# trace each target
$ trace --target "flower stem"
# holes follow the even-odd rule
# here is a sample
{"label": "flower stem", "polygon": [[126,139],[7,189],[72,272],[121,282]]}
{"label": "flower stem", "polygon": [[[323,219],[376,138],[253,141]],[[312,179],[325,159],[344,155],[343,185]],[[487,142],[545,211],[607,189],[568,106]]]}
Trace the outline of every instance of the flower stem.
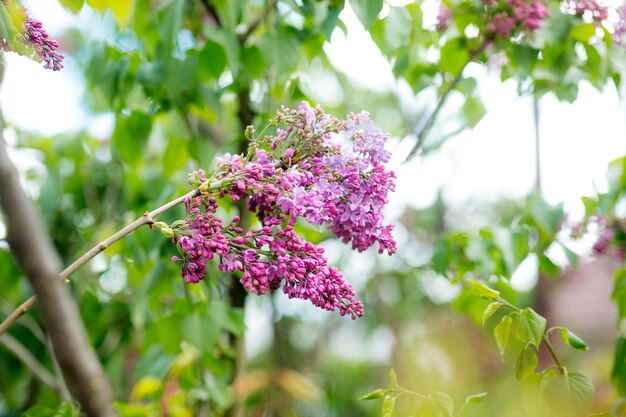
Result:
{"label": "flower stem", "polygon": [[561,375],[565,373],[565,369],[561,362],[560,361],[548,337],[547,337],[545,333],[542,337],[542,339],[545,345],[553,359]]}

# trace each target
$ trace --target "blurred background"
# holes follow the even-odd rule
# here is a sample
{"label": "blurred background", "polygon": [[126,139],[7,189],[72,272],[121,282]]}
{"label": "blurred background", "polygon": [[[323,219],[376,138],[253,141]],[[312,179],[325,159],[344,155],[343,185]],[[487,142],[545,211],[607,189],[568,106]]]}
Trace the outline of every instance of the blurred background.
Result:
{"label": "blurred background", "polygon": [[[587,211],[580,197],[612,192],[609,163],[626,154],[626,110],[620,77],[626,69],[623,46],[603,41],[598,31],[581,41],[573,28],[592,24],[587,16],[567,12],[562,3],[549,3],[551,15],[537,33],[493,41],[492,47],[471,57],[447,52],[452,40],[462,40],[458,50],[472,50],[472,42],[484,35],[480,24],[453,20],[452,28],[441,29],[440,1],[358,1],[88,1],[66,0],[48,2],[22,1],[30,16],[42,21],[51,38],[60,40],[65,68],[55,73],[26,57],[4,52],[5,78],[0,90],[0,101],[7,126],[4,133],[31,196],[38,202],[65,264],[142,213],[188,191],[187,174],[196,168],[211,169],[215,155],[242,150],[243,128],[250,123],[260,129],[280,105],[295,106],[304,99],[337,116],[366,109],[378,126],[392,136],[389,145],[398,185],[387,210],[387,222],[394,223],[399,252],[392,257],[354,252],[323,230],[299,224],[300,233],[325,247],[331,264],[338,266],[364,303],[366,316],[353,322],[277,293],[272,296],[242,295],[236,279],[213,268],[202,284],[185,287],[176,265],[169,261],[176,249],[161,235],[144,228],[113,246],[72,277],[72,286],[93,344],[103,362],[123,415],[379,416],[380,402],[357,400],[362,394],[389,385],[388,372],[393,367],[402,386],[418,393],[447,392],[459,406],[467,395],[488,391],[486,400],[463,411],[464,416],[540,416],[539,401],[515,378],[514,355],[506,351],[502,360],[491,331],[494,322],[481,327],[482,302],[467,295],[457,274],[463,259],[466,276],[495,280],[511,302],[536,309],[552,325],[567,326],[588,342],[589,352],[570,351],[558,341],[555,346],[568,366],[587,372],[596,385],[595,410],[605,410],[621,395],[611,385],[618,308],[610,301],[614,274],[623,261],[610,256],[592,256],[593,239],[572,240],[560,225],[582,219]],[[55,408],[64,400],[60,390],[46,386],[5,347],[0,346],[0,416],[15,416],[35,405]],[[0,318],[7,315],[31,293],[6,247],[0,242]],[[12,327],[9,333],[53,374],[55,369],[36,309]],[[419,401],[409,396],[398,399],[396,415],[412,415]],[[522,47],[539,52],[539,63],[524,68],[519,55]],[[165,222],[182,217],[181,208],[163,216]],[[539,350],[540,368],[551,364],[547,353]],[[239,207],[226,204],[222,215],[233,216]],[[446,58],[462,62],[452,68],[441,61]],[[444,2],[455,18],[456,3]],[[523,242],[511,248],[520,232]],[[434,112],[432,127],[423,128]]]}

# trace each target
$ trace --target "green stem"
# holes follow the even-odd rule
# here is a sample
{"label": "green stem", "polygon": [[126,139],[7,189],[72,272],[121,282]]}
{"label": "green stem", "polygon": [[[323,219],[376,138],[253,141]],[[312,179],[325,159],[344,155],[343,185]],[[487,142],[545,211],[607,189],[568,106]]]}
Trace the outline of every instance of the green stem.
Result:
{"label": "green stem", "polygon": [[542,339],[549,352],[553,359],[558,369],[561,374],[565,374],[565,369],[558,357],[548,337],[547,337],[545,333],[542,337]]}
{"label": "green stem", "polygon": [[[555,363],[560,373],[563,374],[565,373],[565,369],[549,339],[549,335],[552,331],[563,328],[559,326],[556,326],[546,330],[542,336],[542,340],[544,343]],[[497,297],[497,301],[508,307],[512,308],[514,311],[518,312],[522,311],[519,308],[501,297]]]}

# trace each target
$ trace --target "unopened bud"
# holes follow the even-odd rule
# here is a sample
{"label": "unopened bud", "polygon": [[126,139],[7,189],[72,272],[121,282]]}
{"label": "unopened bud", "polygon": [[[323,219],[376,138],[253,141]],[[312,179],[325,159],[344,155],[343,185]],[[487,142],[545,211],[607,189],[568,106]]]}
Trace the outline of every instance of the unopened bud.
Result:
{"label": "unopened bud", "polygon": [[175,235],[173,229],[172,229],[169,227],[164,227],[160,229],[163,234],[167,237],[170,238],[174,236]]}
{"label": "unopened bud", "polygon": [[250,125],[246,127],[245,132],[245,137],[249,140],[254,140],[255,132],[256,132],[254,126]]}

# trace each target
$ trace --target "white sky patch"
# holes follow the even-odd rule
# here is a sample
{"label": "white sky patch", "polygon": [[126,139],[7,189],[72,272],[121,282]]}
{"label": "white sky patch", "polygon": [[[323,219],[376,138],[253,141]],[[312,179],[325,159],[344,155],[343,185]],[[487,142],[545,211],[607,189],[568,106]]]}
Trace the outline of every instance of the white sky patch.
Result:
{"label": "white sky patch", "polygon": [[534,288],[538,280],[538,260],[536,254],[531,253],[523,260],[511,276],[510,283],[514,290],[521,292],[527,292]]}
{"label": "white sky patch", "polygon": [[64,62],[66,68],[56,72],[44,69],[43,65],[13,53],[5,53],[6,70],[0,93],[0,99],[6,120],[20,127],[37,131],[45,135],[50,135],[70,130],[77,130],[84,127],[89,116],[81,104],[84,91],[83,83],[77,80],[77,75],[68,57]]}
{"label": "white sky patch", "polygon": [[374,91],[386,91],[394,88],[395,83],[389,63],[382,55],[369,35],[364,29],[347,2],[344,9],[340,14],[340,18],[345,24],[348,30],[347,36],[339,29],[334,30],[330,43],[324,44],[324,50],[334,67],[345,73],[357,84]]}

